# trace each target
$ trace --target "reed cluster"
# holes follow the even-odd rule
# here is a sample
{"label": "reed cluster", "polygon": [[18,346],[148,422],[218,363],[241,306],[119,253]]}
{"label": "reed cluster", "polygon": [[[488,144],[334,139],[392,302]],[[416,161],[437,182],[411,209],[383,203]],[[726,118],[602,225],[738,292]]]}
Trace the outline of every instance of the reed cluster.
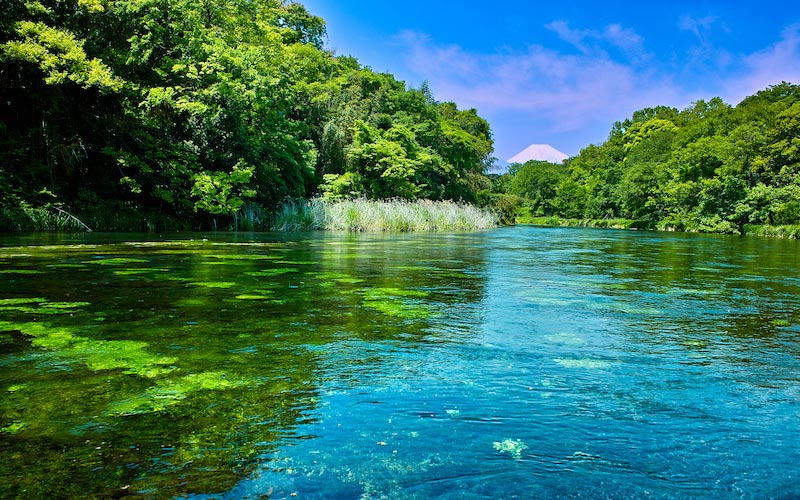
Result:
{"label": "reed cluster", "polygon": [[800,239],[800,225],[783,225],[779,226],[759,225],[745,225],[744,232],[747,235],[766,237],[770,237],[790,239]]}
{"label": "reed cluster", "polygon": [[277,231],[328,230],[337,231],[385,231],[398,232],[421,231],[467,231],[491,228],[498,226],[498,217],[494,212],[478,208],[472,205],[447,201],[431,201],[427,200],[409,201],[399,199],[379,201],[363,199],[328,201],[319,198],[306,201],[288,201],[282,204],[273,216],[270,230]]}
{"label": "reed cluster", "polygon": [[0,231],[92,231],[82,220],[59,207],[51,205],[41,207],[33,207],[25,205],[12,208],[4,207],[0,213]]}

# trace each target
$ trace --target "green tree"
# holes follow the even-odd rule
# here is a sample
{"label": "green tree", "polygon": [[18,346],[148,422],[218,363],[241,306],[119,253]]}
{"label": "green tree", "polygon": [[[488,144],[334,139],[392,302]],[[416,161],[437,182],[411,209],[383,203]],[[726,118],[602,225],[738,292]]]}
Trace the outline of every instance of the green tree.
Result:
{"label": "green tree", "polygon": [[549,215],[553,213],[553,201],[556,191],[566,174],[563,166],[541,161],[532,160],[512,169],[513,177],[509,186],[509,193],[528,199],[535,214]]}

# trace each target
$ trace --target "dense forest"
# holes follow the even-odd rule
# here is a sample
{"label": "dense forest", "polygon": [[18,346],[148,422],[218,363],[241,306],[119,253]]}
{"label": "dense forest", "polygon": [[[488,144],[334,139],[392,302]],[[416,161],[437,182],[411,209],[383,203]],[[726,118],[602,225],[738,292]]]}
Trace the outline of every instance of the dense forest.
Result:
{"label": "dense forest", "polygon": [[109,230],[229,227],[274,209],[282,200],[324,195],[331,199],[354,197],[477,201],[477,193],[491,186],[484,172],[492,161],[493,143],[488,123],[473,110],[459,110],[453,102],[436,102],[426,84],[415,90],[388,74],[376,73],[353,58],[334,54],[325,49],[326,23],[297,3],[273,0],[3,0],[0,9],[0,229],[37,229],[37,216],[76,215],[91,228]]}
{"label": "dense forest", "polygon": [[636,111],[631,118],[615,123],[605,143],[589,146],[560,165],[532,161],[522,165],[512,165],[509,173],[496,180],[496,196],[511,214],[520,216],[552,216],[580,220],[606,220],[621,218],[638,227],[709,232],[742,233],[747,224],[778,226],[800,224],[800,86],[784,82],[761,91],[732,107],[718,98],[697,102],[683,110],[663,106]]}
{"label": "dense forest", "polygon": [[103,230],[151,230],[155,228],[255,228],[283,202],[309,197],[464,201],[494,208],[508,221],[544,216],[583,220],[627,219],[636,227],[716,232],[741,232],[747,224],[781,225],[800,224],[800,87],[785,82],[760,91],[734,107],[717,98],[697,102],[683,110],[663,106],[643,109],[613,126],[606,142],[589,146],[561,165],[534,162],[512,166],[508,174],[488,177],[485,172],[492,163],[493,142],[489,124],[473,109],[461,110],[452,102],[437,102],[426,84],[413,89],[389,74],[376,73],[350,56],[338,56],[325,48],[326,24],[297,3],[277,0],[5,0],[0,11],[0,230],[53,228],[52,220]]}

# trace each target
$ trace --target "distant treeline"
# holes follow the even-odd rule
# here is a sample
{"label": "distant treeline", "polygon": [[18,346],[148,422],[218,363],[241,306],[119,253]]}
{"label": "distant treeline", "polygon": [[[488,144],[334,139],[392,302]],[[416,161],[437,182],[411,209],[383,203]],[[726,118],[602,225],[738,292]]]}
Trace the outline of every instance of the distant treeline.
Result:
{"label": "distant treeline", "polygon": [[698,102],[683,110],[662,106],[636,111],[630,119],[615,123],[605,143],[588,147],[562,165],[534,162],[512,166],[509,173],[496,179],[494,197],[506,210],[507,218],[521,217],[552,216],[576,220],[605,220],[628,219],[634,227],[710,232],[741,233],[748,224],[779,226],[800,224],[800,86],[784,82],[761,91],[732,107],[718,98]]}
{"label": "distant treeline", "polygon": [[426,84],[415,90],[388,74],[376,73],[350,57],[339,57],[324,48],[326,23],[297,3],[273,0],[3,0],[0,9],[0,230],[38,228],[36,221],[49,213],[69,222],[73,214],[96,229],[144,229],[156,226],[231,227],[242,210],[272,210],[286,199],[325,195],[330,199],[358,197],[477,201],[477,193],[491,186],[484,169],[492,162],[493,143],[488,123],[473,110],[459,110],[455,103],[435,101]]}

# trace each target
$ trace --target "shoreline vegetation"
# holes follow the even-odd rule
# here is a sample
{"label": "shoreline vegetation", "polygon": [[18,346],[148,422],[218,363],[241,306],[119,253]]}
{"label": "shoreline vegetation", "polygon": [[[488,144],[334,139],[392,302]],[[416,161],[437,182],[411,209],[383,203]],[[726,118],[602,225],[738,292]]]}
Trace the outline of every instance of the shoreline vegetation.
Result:
{"label": "shoreline vegetation", "polygon": [[[555,216],[521,216],[516,219],[516,224],[555,227],[574,227],[614,229],[676,232],[718,234],[736,234],[729,231],[719,232],[709,231],[704,228],[693,228],[675,224],[669,224],[663,221],[657,222],[618,218],[594,219],[563,218]],[[777,226],[753,224],[745,224],[738,233],[741,236],[752,236],[791,239],[800,239],[800,225],[783,225]]]}
{"label": "shoreline vegetation", "polygon": [[[284,201],[275,213],[269,213],[253,205],[246,205],[235,215],[235,226],[214,227],[214,231],[260,231],[285,232],[320,231],[381,232],[456,232],[485,230],[504,225],[529,225],[549,227],[571,227],[697,233],[736,234],[729,231],[710,231],[706,228],[622,218],[586,219],[518,214],[512,222],[504,221],[497,211],[465,203],[424,200],[369,200],[364,198],[349,200],[329,200],[315,198]],[[191,230],[190,226],[168,217],[132,211],[111,212],[104,210],[77,216],[57,207],[26,208],[11,213],[7,210],[0,213],[7,226],[12,219],[17,232],[148,232],[168,230],[183,231]],[[786,225],[744,224],[738,235],[787,239],[800,239],[800,225]]]}
{"label": "shoreline vegetation", "polygon": [[391,231],[396,232],[427,231],[431,232],[450,231],[469,231],[493,228],[499,225],[499,218],[494,212],[468,204],[449,201],[440,201],[418,200],[414,201],[398,200],[377,201],[364,199],[327,201],[319,198],[306,201],[291,201],[283,204],[273,217],[270,227],[271,231],[296,231],[319,230],[365,232]]}
{"label": "shoreline vegetation", "polygon": [[65,9],[61,0],[13,1],[0,20],[0,201],[0,232],[48,230],[122,232],[238,230],[267,231],[274,227],[366,231],[455,230],[496,225],[486,214],[494,212],[501,223],[525,222],[529,216],[558,217],[558,224],[798,238],[800,223],[800,85],[781,81],[731,106],[718,97],[697,101],[682,109],[666,106],[640,109],[612,126],[606,141],[588,146],[560,164],[531,160],[498,175],[491,126],[475,109],[436,99],[427,81],[415,88],[387,73],[380,73],[326,47],[326,22],[295,1],[154,2],[85,0]]}
{"label": "shoreline vegetation", "polygon": [[[329,200],[315,198],[308,200],[302,199],[285,201],[273,212],[268,212],[255,205],[244,205],[231,220],[224,218],[219,226],[214,222],[211,226],[214,230],[233,231],[265,231],[284,232],[320,230],[362,232],[406,232],[419,231],[438,232],[447,231],[454,232],[482,230],[500,226],[499,216],[494,211],[466,203],[447,201],[415,200],[411,201],[399,199],[378,201],[361,198],[349,200]],[[83,214],[73,215],[58,207],[26,208],[12,212],[5,210],[0,215],[5,221],[5,226],[15,227],[17,231],[110,232],[150,232],[158,230],[191,230],[191,226],[183,224],[179,221],[154,214],[121,211],[98,210]]]}

